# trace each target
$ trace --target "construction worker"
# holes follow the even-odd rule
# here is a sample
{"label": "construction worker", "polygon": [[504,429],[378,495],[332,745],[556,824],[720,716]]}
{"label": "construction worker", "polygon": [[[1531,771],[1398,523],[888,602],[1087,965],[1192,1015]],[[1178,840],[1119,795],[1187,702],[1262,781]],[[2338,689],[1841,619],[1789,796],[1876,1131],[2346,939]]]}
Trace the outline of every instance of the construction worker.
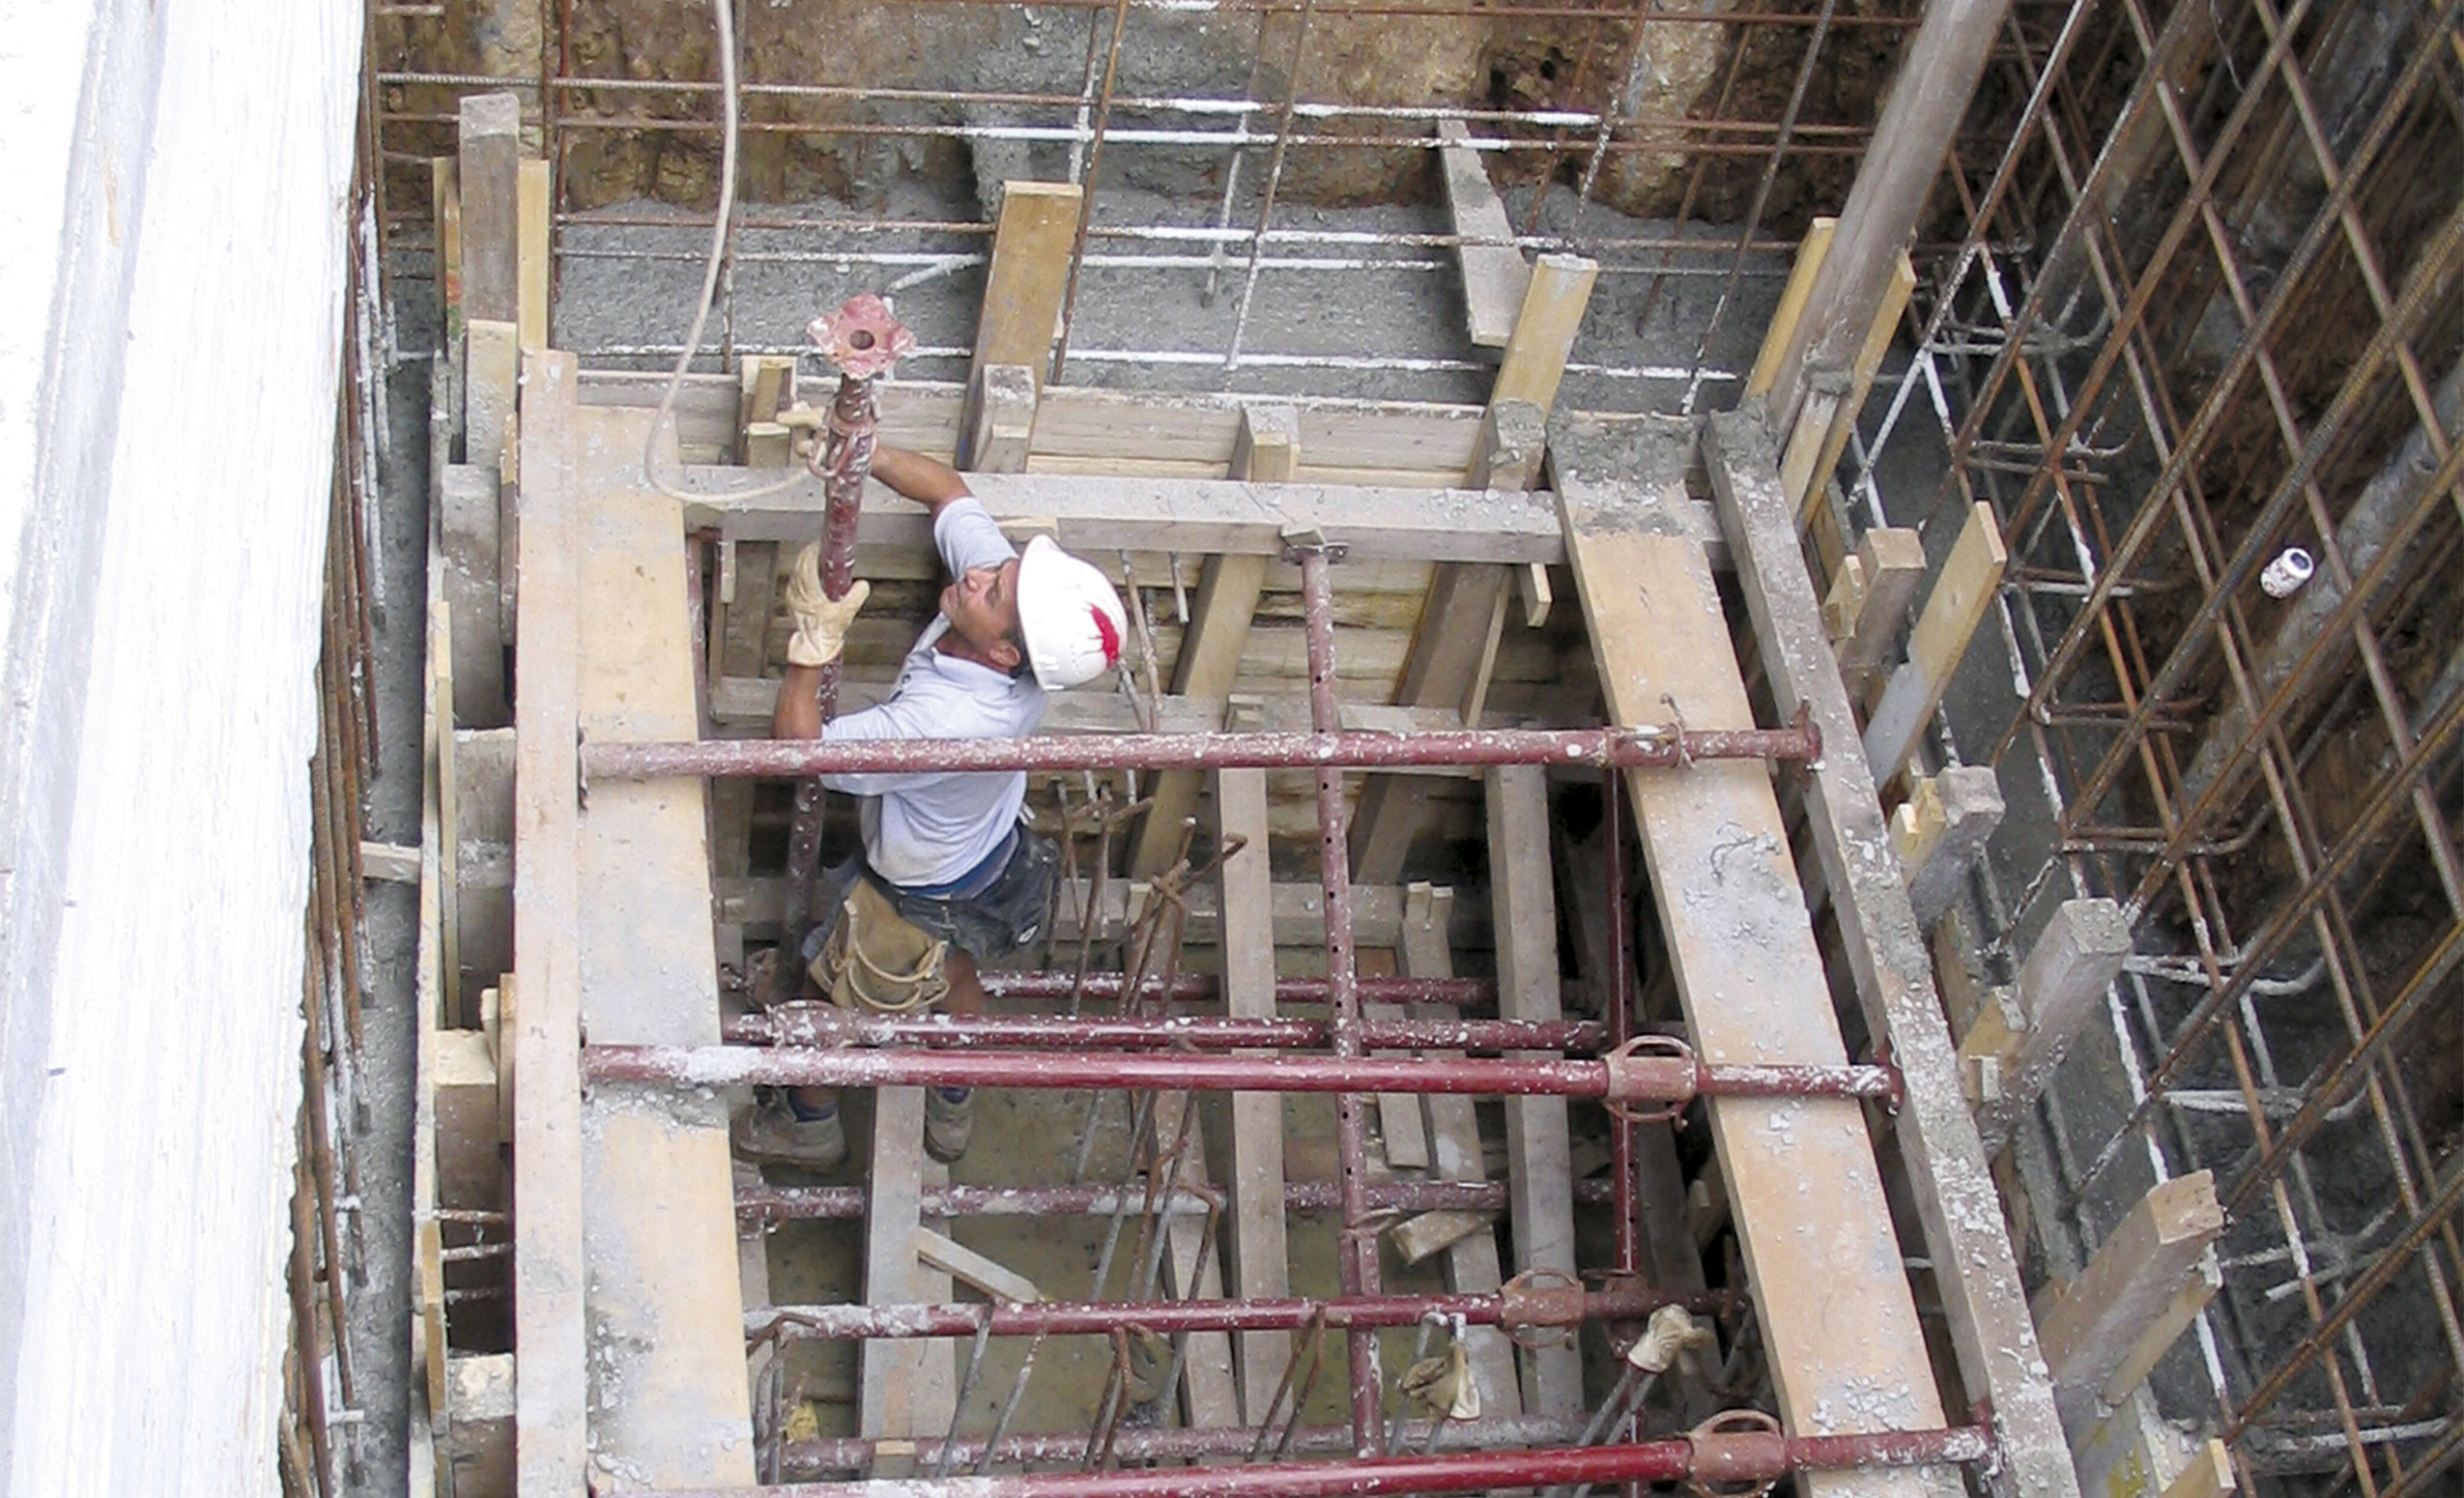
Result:
{"label": "construction worker", "polygon": [[[953,580],[940,595],[940,611],[908,653],[887,702],[822,723],[817,696],[821,669],[836,660],[870,588],[860,580],[837,602],[822,592],[817,542],[799,555],[785,596],[795,629],[773,721],[773,736],[835,740],[1024,736],[1040,729],[1048,691],[1080,686],[1118,666],[1127,617],[1115,589],[1100,570],[1041,536],[1016,551],[956,470],[929,457],[884,446],[874,451],[872,475],[931,510],[934,542]],[[1014,771],[828,775],[824,787],[859,796],[864,868],[833,871],[815,936],[801,956],[812,990],[848,1006],[901,1012],[938,1003],[957,1016],[982,1015],[987,1004],[977,964],[1009,958],[1041,938],[1058,858],[1051,844],[1020,824],[1027,776]],[[737,1130],[738,1154],[822,1168],[845,1160],[848,1148],[833,1091],[795,1087],[762,1098]],[[972,1128],[968,1089],[927,1088],[924,1143],[935,1160],[954,1161],[965,1150]]]}

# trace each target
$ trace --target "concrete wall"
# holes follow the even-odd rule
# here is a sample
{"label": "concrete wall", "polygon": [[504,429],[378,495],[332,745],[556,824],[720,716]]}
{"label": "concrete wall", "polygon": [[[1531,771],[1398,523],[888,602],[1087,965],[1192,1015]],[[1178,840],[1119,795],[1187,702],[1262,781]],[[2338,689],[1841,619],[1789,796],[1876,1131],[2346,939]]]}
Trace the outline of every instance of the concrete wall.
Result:
{"label": "concrete wall", "polygon": [[308,825],[305,766],[314,737],[313,667],[331,458],[360,10],[306,0],[0,0],[0,149],[12,185],[0,206],[0,625],[8,631],[0,706],[0,1490],[12,1494],[272,1492],[281,1364]]}

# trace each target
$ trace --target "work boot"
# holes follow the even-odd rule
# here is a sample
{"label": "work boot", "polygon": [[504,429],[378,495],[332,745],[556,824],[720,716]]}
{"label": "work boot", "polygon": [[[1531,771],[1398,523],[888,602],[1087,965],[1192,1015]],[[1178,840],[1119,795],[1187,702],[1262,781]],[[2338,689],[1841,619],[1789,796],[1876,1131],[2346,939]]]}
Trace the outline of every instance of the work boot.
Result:
{"label": "work boot", "polygon": [[966,1151],[971,1136],[971,1089],[954,1089],[933,1086],[926,1088],[924,1134],[926,1151],[933,1160],[946,1164],[957,1162]]}
{"label": "work boot", "polygon": [[824,1171],[845,1162],[849,1150],[838,1108],[833,1104],[813,1117],[800,1116],[782,1091],[763,1092],[752,1110],[738,1118],[731,1132],[734,1153],[746,1159],[791,1166]]}

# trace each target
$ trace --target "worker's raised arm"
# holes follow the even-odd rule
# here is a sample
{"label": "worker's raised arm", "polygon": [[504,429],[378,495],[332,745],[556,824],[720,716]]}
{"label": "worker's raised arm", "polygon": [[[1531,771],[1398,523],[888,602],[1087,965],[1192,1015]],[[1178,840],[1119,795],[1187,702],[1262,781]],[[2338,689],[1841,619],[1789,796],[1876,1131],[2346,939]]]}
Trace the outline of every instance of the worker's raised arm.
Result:
{"label": "worker's raised arm", "polygon": [[947,465],[913,451],[883,445],[875,447],[871,469],[872,475],[909,500],[926,504],[936,520],[945,505],[972,494],[961,475]]}

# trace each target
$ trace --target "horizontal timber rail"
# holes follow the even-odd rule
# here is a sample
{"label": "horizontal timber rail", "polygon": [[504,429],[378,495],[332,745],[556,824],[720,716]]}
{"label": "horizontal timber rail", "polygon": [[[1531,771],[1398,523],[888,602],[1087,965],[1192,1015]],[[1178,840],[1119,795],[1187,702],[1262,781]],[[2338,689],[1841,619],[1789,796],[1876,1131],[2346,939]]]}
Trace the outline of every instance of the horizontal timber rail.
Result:
{"label": "horizontal timber rail", "polygon": [[1696,1096],[1866,1097],[1897,1106],[1902,1084],[1897,1068],[1883,1065],[1815,1066],[1705,1063],[1674,1037],[1646,1036],[1599,1059],[1260,1054],[1125,1054],[739,1046],[702,1047],[586,1046],[582,1065],[587,1080],[715,1086],[755,1084],[831,1087],[919,1086],[1037,1088],[1120,1088],[1171,1090],[1589,1097],[1613,1105],[1664,1104],[1651,1117],[1668,1117]]}
{"label": "horizontal timber rail", "polygon": [[[802,1002],[726,1022],[722,1035],[731,1044],[792,1047],[932,1047],[961,1049],[1012,1046],[1097,1051],[1161,1050],[1311,1049],[1329,1045],[1332,1022],[1315,1019],[1239,1019],[1204,1016],[1140,1018],[1039,1016],[883,1015]],[[1500,1020],[1367,1020],[1358,1026],[1364,1048],[1401,1050],[1598,1051],[1606,1048],[1607,1026],[1594,1021],[1530,1022]]]}
{"label": "horizontal timber rail", "polygon": [[1707,1314],[1726,1314],[1736,1304],[1730,1292],[1669,1293],[1630,1281],[1592,1290],[1565,1276],[1545,1280],[1523,1275],[1491,1293],[1099,1302],[962,1302],[939,1304],[818,1304],[748,1308],[743,1314],[748,1337],[794,1340],[913,1339],[979,1337],[1108,1336],[1116,1331],[1141,1330],[1164,1337],[1192,1333],[1257,1331],[1366,1330],[1412,1327],[1426,1319],[1522,1331],[1572,1328],[1592,1321],[1639,1322],[1671,1304]]}
{"label": "horizontal timber rail", "polygon": [[[1220,1203],[1187,1189],[1170,1193],[1150,1203],[1142,1190],[1092,1185],[993,1187],[955,1186],[923,1189],[919,1206],[924,1217],[1107,1217],[1126,1211],[1198,1216],[1220,1210]],[[868,1197],[864,1187],[779,1187],[766,1184],[739,1186],[734,1198],[739,1221],[752,1224],[797,1220],[854,1220],[865,1215]],[[1505,1212],[1509,1206],[1506,1181],[1390,1180],[1369,1181],[1364,1192],[1370,1211],[1413,1214],[1434,1211]],[[1287,1211],[1328,1211],[1339,1206],[1339,1191],[1333,1182],[1287,1180],[1282,1191]],[[1579,1204],[1596,1205],[1611,1202],[1613,1192],[1608,1181],[1588,1178],[1571,1183],[1572,1199]]]}
{"label": "horizontal timber rail", "polygon": [[826,739],[585,743],[580,756],[585,780],[675,776],[799,778],[829,774],[1141,769],[1298,768],[1325,769],[1536,764],[1623,768],[1673,765],[1709,759],[1816,760],[1820,754],[1819,734],[1808,722],[1777,730],[1682,731],[1654,727],[1575,730],[1470,730],[1408,734],[1372,732],[1064,735],[1003,738],[831,741]]}
{"label": "horizontal timber rail", "polygon": [[1770,1486],[1795,1471],[1965,1465],[1991,1461],[1993,1454],[1990,1433],[1978,1426],[1937,1429],[1793,1437],[1762,1429],[1708,1430],[1655,1442],[1597,1447],[1562,1447],[1294,1463],[830,1484],[803,1484],[673,1492],[668,1498],[1327,1498],[1355,1495],[1487,1491],[1557,1484],[1695,1482],[1708,1490],[1750,1491]]}

